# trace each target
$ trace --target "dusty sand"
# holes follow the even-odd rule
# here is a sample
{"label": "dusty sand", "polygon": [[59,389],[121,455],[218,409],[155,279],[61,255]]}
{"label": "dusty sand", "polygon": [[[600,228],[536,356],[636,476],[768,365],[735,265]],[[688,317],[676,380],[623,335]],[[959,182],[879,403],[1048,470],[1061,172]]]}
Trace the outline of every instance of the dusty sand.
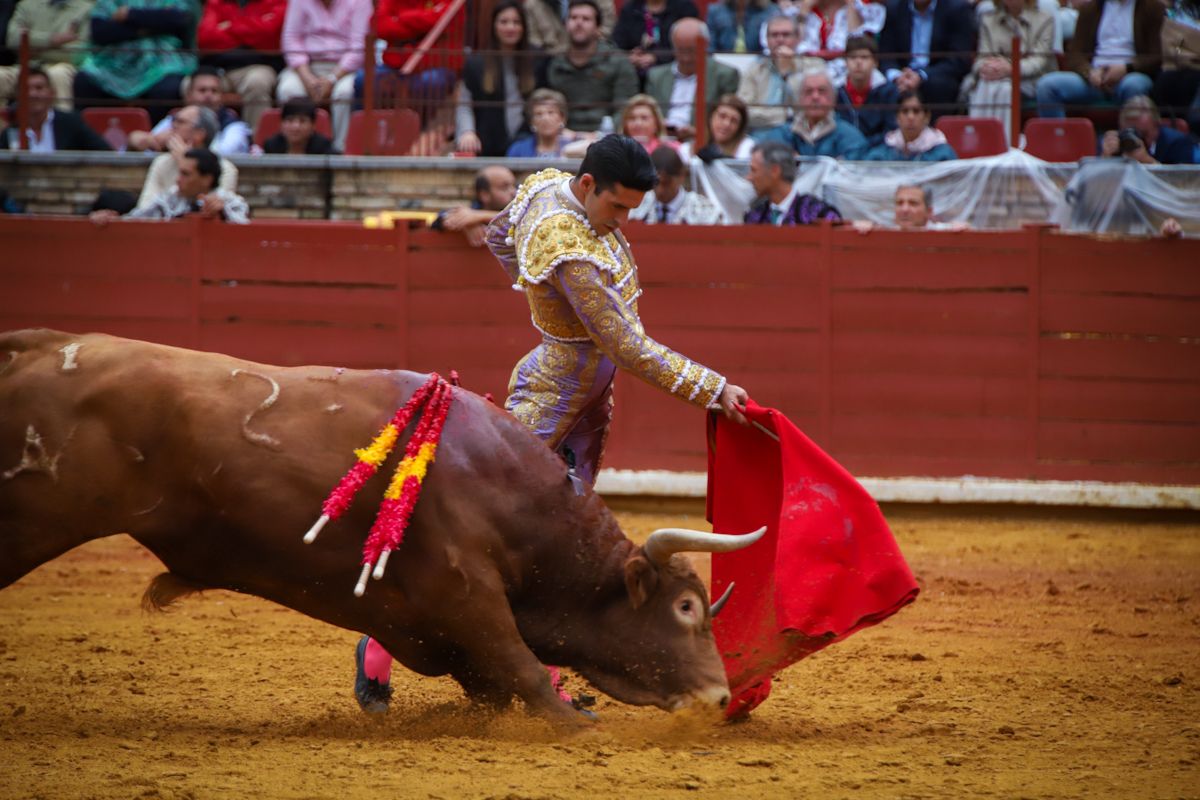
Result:
{"label": "dusty sand", "polygon": [[[744,724],[712,726],[708,721],[599,700],[600,727],[567,739],[518,711],[488,717],[469,710],[455,684],[397,671],[394,709],[383,720],[365,718],[350,696],[354,635],[256,599],[218,591],[191,598],[169,614],[143,614],[137,601],[148,580],[161,569],[156,559],[124,536],[93,543],[52,562],[0,593],[0,797],[7,798],[539,798],[1014,797],[1200,798],[1200,521],[1119,514],[898,508],[886,510],[924,592],[915,604],[886,622],[793,666],[782,675],[770,700]],[[667,523],[703,526],[698,516],[623,512],[622,524],[635,537]]]}

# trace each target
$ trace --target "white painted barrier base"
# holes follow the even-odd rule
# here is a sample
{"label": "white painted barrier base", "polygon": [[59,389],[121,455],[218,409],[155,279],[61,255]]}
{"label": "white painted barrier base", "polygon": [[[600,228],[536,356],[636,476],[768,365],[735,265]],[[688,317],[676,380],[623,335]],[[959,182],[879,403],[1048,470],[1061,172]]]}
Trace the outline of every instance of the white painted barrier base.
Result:
{"label": "white painted barrier base", "polygon": [[[946,503],[998,503],[1126,508],[1200,509],[1200,486],[1174,486],[1076,481],[1035,481],[964,476],[956,478],[901,477],[897,478],[859,478],[860,482],[877,502]],[[595,487],[598,493],[608,495],[686,497],[704,498],[708,479],[704,473],[657,470],[605,470],[600,471]]]}

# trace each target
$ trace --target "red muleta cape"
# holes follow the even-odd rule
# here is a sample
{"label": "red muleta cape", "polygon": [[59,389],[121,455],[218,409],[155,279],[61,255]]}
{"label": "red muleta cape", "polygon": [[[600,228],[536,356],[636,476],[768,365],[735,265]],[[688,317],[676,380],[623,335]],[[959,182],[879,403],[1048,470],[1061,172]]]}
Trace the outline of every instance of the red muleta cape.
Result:
{"label": "red muleta cape", "polygon": [[772,675],[788,665],[863,628],[883,621],[916,598],[919,589],[876,502],[846,470],[798,430],[781,412],[750,402],[746,416],[778,436],[779,442],[755,426],[743,427],[715,414],[709,415],[708,517],[716,531],[745,533],[766,525],[768,529],[762,540],[743,550],[713,556],[712,596],[719,597],[731,582],[737,583],[728,603],[714,622],[714,635],[724,662],[733,698],[726,716],[744,715],[768,697]]}

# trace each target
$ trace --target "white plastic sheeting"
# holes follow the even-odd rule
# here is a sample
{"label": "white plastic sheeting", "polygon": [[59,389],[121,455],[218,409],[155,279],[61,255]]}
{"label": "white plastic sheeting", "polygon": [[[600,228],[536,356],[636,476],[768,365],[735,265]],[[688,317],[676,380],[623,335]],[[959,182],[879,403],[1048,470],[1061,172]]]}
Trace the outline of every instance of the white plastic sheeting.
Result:
{"label": "white plastic sheeting", "polygon": [[[868,220],[884,226],[893,224],[893,196],[898,185],[916,184],[931,191],[935,218],[941,222],[967,221],[973,228],[987,230],[1017,229],[1025,224],[1054,222],[1071,231],[1142,235],[1153,233],[1168,215],[1178,219],[1186,234],[1200,235],[1200,167],[1147,167],[1124,158],[1086,159],[1079,163],[1047,163],[1015,148],[999,156],[929,163],[871,162],[841,161],[825,157],[801,159],[797,180],[801,192],[815,195],[837,207],[846,220]],[[754,198],[754,192],[745,178],[747,163],[723,160],[708,164],[692,159],[693,186],[719,204],[729,220],[740,220]]]}

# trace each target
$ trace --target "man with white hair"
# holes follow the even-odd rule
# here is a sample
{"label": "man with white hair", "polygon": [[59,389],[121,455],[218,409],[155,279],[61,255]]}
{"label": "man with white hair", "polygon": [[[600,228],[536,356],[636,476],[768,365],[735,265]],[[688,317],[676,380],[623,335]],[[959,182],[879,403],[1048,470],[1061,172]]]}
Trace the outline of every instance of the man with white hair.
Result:
{"label": "man with white hair", "polygon": [[825,70],[806,72],[801,81],[797,112],[792,123],[779,125],[753,134],[755,140],[761,143],[776,141],[788,144],[799,156],[826,156],[851,159],[859,158],[867,150],[867,140],[854,125],[838,118],[834,112],[836,94],[832,81]]}
{"label": "man with white hair", "polygon": [[[692,138],[695,132],[694,109],[698,78],[697,71],[699,50],[707,48],[709,37],[707,26],[697,18],[682,18],[671,27],[670,35],[675,57],[674,62],[655,66],[648,71],[645,92],[653,96],[665,113],[667,127],[678,139],[686,141]],[[719,97],[738,92],[739,72],[709,57],[706,61],[705,105],[711,109]]]}
{"label": "man with white hair", "polygon": [[802,31],[795,16],[780,14],[769,19],[765,26],[766,32],[767,54],[761,55],[742,77],[738,93],[749,109],[749,127],[752,132],[788,123],[800,91],[800,83],[805,72],[823,69],[825,65],[822,59],[797,55]]}

